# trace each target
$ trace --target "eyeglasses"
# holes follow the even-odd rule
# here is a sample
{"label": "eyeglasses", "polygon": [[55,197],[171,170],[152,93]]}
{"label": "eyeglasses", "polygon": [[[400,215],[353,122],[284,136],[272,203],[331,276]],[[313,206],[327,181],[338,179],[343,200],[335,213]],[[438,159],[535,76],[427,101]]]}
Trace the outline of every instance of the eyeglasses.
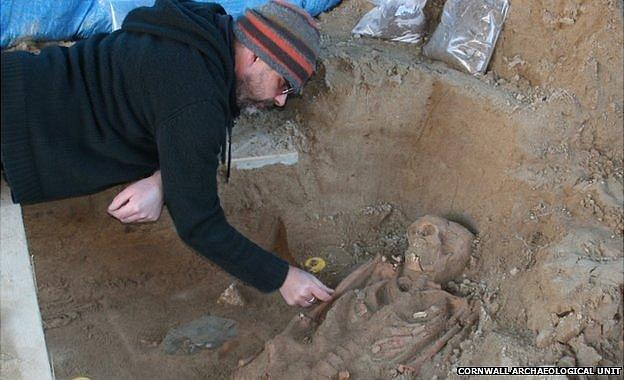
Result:
{"label": "eyeglasses", "polygon": [[288,81],[284,79],[285,85],[284,84],[284,88],[281,92],[280,95],[287,95],[292,94],[296,92],[295,88],[292,87]]}

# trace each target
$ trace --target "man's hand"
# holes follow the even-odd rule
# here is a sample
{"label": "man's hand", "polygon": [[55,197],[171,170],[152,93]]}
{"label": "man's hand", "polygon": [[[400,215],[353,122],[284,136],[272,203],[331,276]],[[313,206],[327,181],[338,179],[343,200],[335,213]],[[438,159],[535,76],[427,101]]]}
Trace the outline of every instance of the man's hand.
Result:
{"label": "man's hand", "polygon": [[107,211],[111,215],[123,223],[131,223],[152,222],[158,220],[162,211],[163,203],[163,189],[160,171],[156,171],[152,176],[136,182],[127,187],[114,198]]}
{"label": "man's hand", "polygon": [[290,265],[286,279],[279,290],[288,305],[298,305],[304,307],[308,307],[314,304],[318,300],[325,302],[331,300],[334,290],[327,287],[313,275]]}

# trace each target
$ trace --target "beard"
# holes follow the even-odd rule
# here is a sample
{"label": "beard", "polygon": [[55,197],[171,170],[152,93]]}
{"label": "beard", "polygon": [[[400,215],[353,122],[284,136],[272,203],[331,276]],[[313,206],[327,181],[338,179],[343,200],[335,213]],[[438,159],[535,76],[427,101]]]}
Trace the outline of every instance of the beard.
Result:
{"label": "beard", "polygon": [[262,99],[262,96],[258,93],[256,89],[262,88],[262,79],[257,77],[253,78],[250,76],[245,76],[236,81],[236,100],[238,108],[244,111],[251,111],[268,108],[273,105],[273,99]]}

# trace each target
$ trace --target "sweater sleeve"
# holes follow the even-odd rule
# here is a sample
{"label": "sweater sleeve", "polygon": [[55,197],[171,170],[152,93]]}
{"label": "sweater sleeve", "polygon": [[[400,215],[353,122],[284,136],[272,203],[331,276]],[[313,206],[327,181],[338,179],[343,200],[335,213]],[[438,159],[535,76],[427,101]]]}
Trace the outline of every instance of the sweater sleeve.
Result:
{"label": "sweater sleeve", "polygon": [[216,175],[218,164],[218,136],[226,121],[222,111],[210,101],[190,104],[157,126],[155,131],[158,148],[161,173],[166,203],[178,233],[182,240],[201,255],[215,263],[232,275],[264,292],[270,292],[280,288],[286,277],[289,267],[287,262],[264,250],[243,236],[227,222],[218,197]]}

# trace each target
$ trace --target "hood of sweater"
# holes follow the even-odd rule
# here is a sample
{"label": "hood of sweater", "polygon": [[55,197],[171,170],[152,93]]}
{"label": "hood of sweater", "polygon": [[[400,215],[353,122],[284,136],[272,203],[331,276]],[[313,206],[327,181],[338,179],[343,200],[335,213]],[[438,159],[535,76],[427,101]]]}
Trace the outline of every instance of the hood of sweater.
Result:
{"label": "hood of sweater", "polygon": [[[227,141],[221,141],[221,162],[225,161],[227,151],[231,151],[231,130],[233,126],[233,120],[240,112],[236,102],[236,80],[234,68],[234,39],[231,16],[227,15],[223,7],[215,3],[200,3],[187,0],[156,0],[154,6],[136,8],[126,16],[121,29],[126,31],[151,34],[162,38],[174,40],[194,47],[201,52],[211,67],[218,71],[225,81],[228,92],[229,102],[227,111],[230,120],[225,127]],[[230,170],[228,161],[228,178]]]}

